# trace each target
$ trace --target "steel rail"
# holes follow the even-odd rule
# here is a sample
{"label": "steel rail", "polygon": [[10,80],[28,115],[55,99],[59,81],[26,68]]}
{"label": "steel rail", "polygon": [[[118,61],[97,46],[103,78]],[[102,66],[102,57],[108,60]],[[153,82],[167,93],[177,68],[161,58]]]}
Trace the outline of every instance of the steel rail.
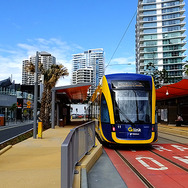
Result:
{"label": "steel rail", "polygon": [[115,150],[115,151],[118,155],[126,164],[141,180],[148,188],[154,188],[154,187],[140,172],[126,159],[125,158],[118,150]]}
{"label": "steel rail", "polygon": [[176,166],[186,171],[187,173],[188,171],[188,169],[182,166],[177,163],[176,163],[173,161],[155,152],[151,150],[149,151],[156,155],[171,163]]}

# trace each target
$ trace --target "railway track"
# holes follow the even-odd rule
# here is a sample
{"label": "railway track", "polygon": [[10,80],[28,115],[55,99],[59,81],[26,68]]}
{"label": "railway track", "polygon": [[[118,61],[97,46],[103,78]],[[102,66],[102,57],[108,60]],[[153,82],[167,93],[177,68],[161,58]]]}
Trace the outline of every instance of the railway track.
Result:
{"label": "railway track", "polygon": [[[169,143],[165,143],[154,144],[149,147],[133,147],[113,149],[105,148],[104,149],[124,181],[129,188],[134,187],[146,187],[150,188],[157,187],[163,188],[162,187],[168,188],[188,187],[188,181],[187,183],[188,175],[188,149],[187,144],[183,144],[175,141],[171,142],[173,140],[167,139],[165,140]],[[134,181],[130,181],[131,178]],[[137,180],[137,185],[135,184]]]}
{"label": "railway track", "polygon": [[149,188],[153,188],[152,184],[133,166],[135,165],[133,165],[122,155],[120,151],[116,150],[115,151],[119,157],[123,160],[128,167],[136,174],[145,185]]}

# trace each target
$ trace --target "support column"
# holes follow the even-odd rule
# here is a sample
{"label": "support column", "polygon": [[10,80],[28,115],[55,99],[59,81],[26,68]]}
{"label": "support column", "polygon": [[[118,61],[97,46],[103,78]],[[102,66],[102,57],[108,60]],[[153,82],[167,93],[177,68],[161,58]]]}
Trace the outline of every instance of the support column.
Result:
{"label": "support column", "polygon": [[52,89],[52,105],[51,110],[52,108],[51,113],[51,122],[52,120],[51,124],[51,128],[54,129],[55,127],[55,93],[56,91]]}
{"label": "support column", "polygon": [[57,114],[57,126],[59,126],[59,103],[57,103],[57,110],[56,108]]}
{"label": "support column", "polygon": [[36,53],[35,66],[34,81],[34,116],[33,131],[33,138],[36,139],[37,131],[37,109],[38,93],[38,57],[39,59],[38,54],[38,50]]}

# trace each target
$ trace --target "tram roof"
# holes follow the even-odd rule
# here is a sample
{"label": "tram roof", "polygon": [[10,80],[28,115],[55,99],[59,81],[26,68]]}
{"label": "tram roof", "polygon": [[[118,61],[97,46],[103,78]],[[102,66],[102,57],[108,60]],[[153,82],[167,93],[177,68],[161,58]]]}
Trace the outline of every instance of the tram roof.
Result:
{"label": "tram roof", "polygon": [[165,100],[173,98],[183,97],[184,96],[188,96],[188,79],[182,79],[182,80],[176,83],[168,85],[162,86],[161,88],[157,89],[156,90],[156,99],[159,100]]}
{"label": "tram roof", "polygon": [[93,84],[91,83],[84,83],[82,84],[70,85],[58,87],[54,87],[52,90],[56,91],[56,93],[59,97],[60,98],[65,100],[67,104],[68,103],[72,103],[76,101],[82,102],[82,101],[86,100],[87,96],[87,94],[89,87]]}
{"label": "tram roof", "polygon": [[118,73],[114,74],[109,74],[105,75],[108,80],[119,80],[117,79],[122,80],[144,80],[142,81],[146,80],[151,79],[151,76],[141,74],[131,73]]}

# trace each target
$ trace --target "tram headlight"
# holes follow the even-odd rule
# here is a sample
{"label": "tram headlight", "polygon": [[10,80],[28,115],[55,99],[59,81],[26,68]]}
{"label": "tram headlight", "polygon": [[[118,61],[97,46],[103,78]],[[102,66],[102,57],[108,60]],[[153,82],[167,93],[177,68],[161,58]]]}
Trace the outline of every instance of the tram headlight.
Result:
{"label": "tram headlight", "polygon": [[115,132],[116,130],[114,125],[112,125],[112,132]]}

